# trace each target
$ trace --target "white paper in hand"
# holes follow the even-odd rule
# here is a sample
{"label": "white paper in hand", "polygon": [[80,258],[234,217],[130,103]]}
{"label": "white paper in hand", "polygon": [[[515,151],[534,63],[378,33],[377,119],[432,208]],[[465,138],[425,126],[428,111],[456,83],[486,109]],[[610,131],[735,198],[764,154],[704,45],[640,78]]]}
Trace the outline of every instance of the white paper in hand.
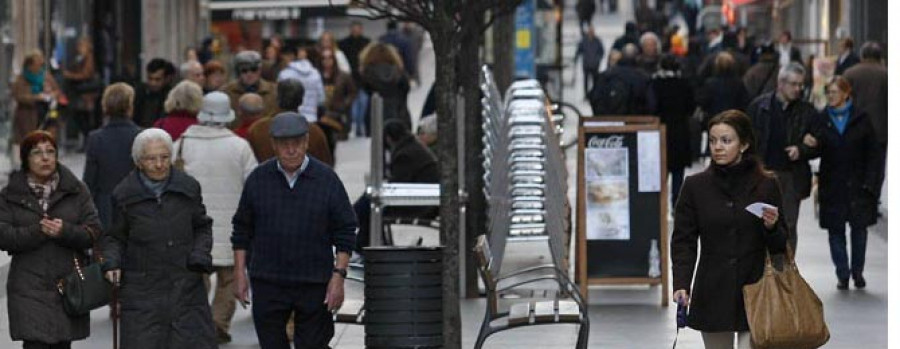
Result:
{"label": "white paper in hand", "polygon": [[777,209],[777,207],[766,203],[760,202],[756,202],[746,207],[745,209],[749,212],[760,218],[762,218],[763,213],[763,209],[766,208]]}

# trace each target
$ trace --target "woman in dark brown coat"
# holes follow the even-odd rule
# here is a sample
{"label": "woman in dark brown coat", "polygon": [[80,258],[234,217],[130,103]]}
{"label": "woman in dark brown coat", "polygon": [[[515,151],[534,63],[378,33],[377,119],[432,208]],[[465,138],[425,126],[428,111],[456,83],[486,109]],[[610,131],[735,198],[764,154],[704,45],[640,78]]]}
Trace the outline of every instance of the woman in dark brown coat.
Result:
{"label": "woman in dark brown coat", "polygon": [[[26,55],[24,59],[22,73],[17,77],[12,86],[12,94],[16,102],[13,124],[13,143],[19,145],[26,135],[38,128],[43,117],[40,113],[45,113],[50,100],[57,98],[60,89],[50,73],[45,71],[43,54],[39,51],[35,50]],[[13,154],[17,154],[17,150],[13,149]]]}
{"label": "woman in dark brown coat", "polygon": [[[709,142],[713,163],[703,172],[686,178],[675,209],[674,231],[671,244],[673,281],[675,291],[673,299],[682,304],[689,305],[688,326],[702,332],[706,349],[733,348],[734,333],[738,332],[738,348],[749,348],[749,329],[743,303],[742,286],[756,282],[762,276],[767,248],[771,254],[780,253],[785,247],[786,235],[777,223],[780,216],[779,209],[766,209],[760,219],[744,209],[751,203],[762,202],[775,206],[781,204],[781,194],[777,180],[772,174],[764,171],[755,151],[755,137],[750,119],[740,111],[728,110],[710,120]],[[702,247],[695,278],[694,269],[698,262],[698,239]]]}
{"label": "woman in dark brown coat", "polygon": [[74,112],[74,120],[81,132],[85,143],[88,138],[89,132],[100,126],[99,118],[95,111],[95,103],[103,89],[102,83],[99,79],[96,70],[92,44],[90,37],[81,37],[76,45],[77,54],[70,68],[62,72],[63,77],[70,89],[68,94],[71,98],[71,105]]}
{"label": "woman in dark brown coat", "polygon": [[[357,94],[357,89],[350,75],[340,70],[335,55],[335,51],[331,49],[325,49],[320,52],[321,56],[321,71],[326,95],[324,116],[339,122],[341,127],[339,134],[341,139],[346,139],[351,126],[349,117],[351,106]],[[322,123],[324,118],[320,118],[319,122]]]}
{"label": "woman in dark brown coat", "polygon": [[0,249],[13,255],[7,283],[10,334],[13,341],[24,341],[24,348],[70,348],[71,341],[87,338],[91,332],[89,315],[74,317],[67,315],[63,309],[62,298],[56,288],[57,281],[74,271],[74,257],[84,263],[86,257],[84,250],[90,247],[100,231],[98,218],[88,190],[66,167],[58,164],[56,142],[46,131],[35,131],[23,139],[21,150],[22,170],[11,173],[8,186],[0,192]]}
{"label": "woman in dark brown coat", "polygon": [[[396,118],[402,121],[411,129],[411,119],[407,104],[407,98],[410,91],[409,79],[404,68],[404,61],[393,45],[382,43],[373,43],[366,47],[360,54],[361,60],[360,64],[361,84],[362,88],[370,95],[377,93],[383,98],[383,121]],[[366,118],[366,129],[370,129],[368,116]]]}

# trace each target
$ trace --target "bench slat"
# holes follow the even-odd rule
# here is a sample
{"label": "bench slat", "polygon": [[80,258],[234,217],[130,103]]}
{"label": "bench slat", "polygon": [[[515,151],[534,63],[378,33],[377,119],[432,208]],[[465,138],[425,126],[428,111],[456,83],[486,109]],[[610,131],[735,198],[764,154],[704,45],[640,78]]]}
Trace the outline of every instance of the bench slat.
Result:
{"label": "bench slat", "polygon": [[580,319],[580,313],[578,305],[576,302],[568,300],[560,300],[558,305],[559,321],[562,322],[578,322]]}
{"label": "bench slat", "polygon": [[534,311],[535,317],[535,322],[555,322],[555,301],[540,301],[535,303]]}
{"label": "bench slat", "polygon": [[512,305],[510,309],[508,321],[509,326],[525,325],[530,323],[531,303],[529,302],[527,303],[520,303]]}

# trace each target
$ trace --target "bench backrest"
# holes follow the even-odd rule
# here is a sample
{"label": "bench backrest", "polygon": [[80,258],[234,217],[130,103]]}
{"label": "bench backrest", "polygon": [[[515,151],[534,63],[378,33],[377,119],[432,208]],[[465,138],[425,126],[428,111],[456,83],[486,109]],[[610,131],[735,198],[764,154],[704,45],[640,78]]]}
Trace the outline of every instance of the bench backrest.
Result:
{"label": "bench backrest", "polygon": [[491,311],[493,314],[497,314],[498,309],[496,293],[496,281],[491,268],[494,261],[492,253],[486,235],[479,235],[475,246],[474,251],[478,265],[478,271],[485,285],[488,303]]}

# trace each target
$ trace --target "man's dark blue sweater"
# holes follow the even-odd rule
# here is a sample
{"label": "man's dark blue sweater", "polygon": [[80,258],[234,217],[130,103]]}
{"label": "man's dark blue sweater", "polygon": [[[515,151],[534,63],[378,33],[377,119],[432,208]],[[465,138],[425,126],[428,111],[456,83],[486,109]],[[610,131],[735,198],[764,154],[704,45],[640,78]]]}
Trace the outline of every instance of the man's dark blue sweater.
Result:
{"label": "man's dark blue sweater", "polygon": [[231,239],[235,250],[247,250],[252,256],[248,267],[250,277],[280,284],[327,283],[331,279],[334,265],[334,249],[338,252],[350,252],[354,246],[357,221],[344,186],[337,175],[328,166],[310,156],[308,167],[300,173],[294,186],[290,187],[284,174],[278,170],[276,159],[271,159],[258,166],[246,180],[237,211],[233,218],[234,231]]}

